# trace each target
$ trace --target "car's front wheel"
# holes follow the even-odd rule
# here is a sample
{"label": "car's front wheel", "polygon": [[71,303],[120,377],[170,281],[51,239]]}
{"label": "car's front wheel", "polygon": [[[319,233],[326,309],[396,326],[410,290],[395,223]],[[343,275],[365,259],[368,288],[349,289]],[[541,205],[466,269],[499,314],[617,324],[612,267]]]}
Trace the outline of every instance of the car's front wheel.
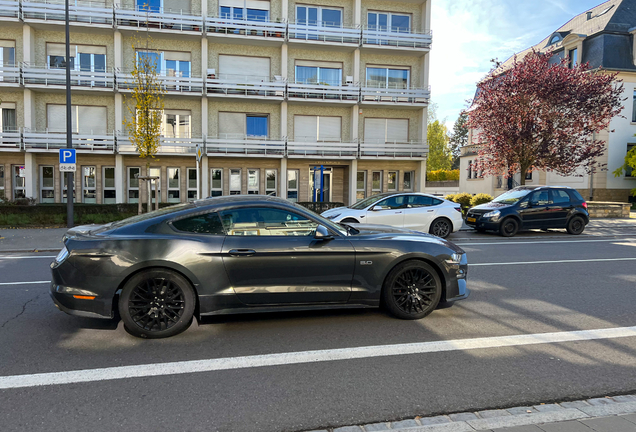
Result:
{"label": "car's front wheel", "polygon": [[428,264],[421,261],[414,260],[399,264],[390,272],[385,281],[382,294],[383,302],[390,313],[397,318],[411,320],[423,318],[435,310],[441,298],[442,290],[441,281],[436,271]]}
{"label": "car's front wheel", "polygon": [[429,229],[429,233],[442,238],[447,238],[451,233],[453,229],[452,223],[447,219],[443,218],[439,218],[434,220]]}
{"label": "car's front wheel", "polygon": [[187,329],[192,322],[196,301],[195,293],[190,283],[184,277],[177,273],[166,269],[149,269],[136,274],[127,282],[122,290],[119,300],[119,312],[128,331],[135,336],[145,338],[163,338],[173,336]]}
{"label": "car's front wheel", "polygon": [[578,235],[582,233],[584,231],[585,227],[585,223],[582,217],[578,216],[574,216],[576,217],[573,217],[569,220],[566,228],[568,233],[574,235]]}
{"label": "car's front wheel", "polygon": [[517,234],[519,227],[519,223],[514,218],[508,218],[503,220],[503,221],[500,225],[499,232],[501,236],[507,237],[511,237]]}

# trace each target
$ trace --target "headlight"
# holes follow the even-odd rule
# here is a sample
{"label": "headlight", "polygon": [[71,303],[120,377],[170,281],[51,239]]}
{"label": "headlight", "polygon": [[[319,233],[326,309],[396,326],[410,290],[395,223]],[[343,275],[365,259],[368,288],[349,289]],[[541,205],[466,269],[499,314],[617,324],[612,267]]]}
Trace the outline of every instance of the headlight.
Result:
{"label": "headlight", "polygon": [[63,248],[56,257],[55,260],[55,262],[59,264],[63,262],[69,255],[69,253],[66,247],[64,246]]}
{"label": "headlight", "polygon": [[448,262],[454,264],[460,264],[463,254],[458,253],[454,253],[452,254],[451,255],[451,259],[446,262]]}
{"label": "headlight", "polygon": [[337,218],[342,213],[336,213],[338,214],[334,214],[332,215],[326,216],[326,218],[331,220],[332,219]]}
{"label": "headlight", "polygon": [[501,214],[499,210],[495,210],[487,213],[482,216],[485,218],[494,218],[500,216],[500,214]]}

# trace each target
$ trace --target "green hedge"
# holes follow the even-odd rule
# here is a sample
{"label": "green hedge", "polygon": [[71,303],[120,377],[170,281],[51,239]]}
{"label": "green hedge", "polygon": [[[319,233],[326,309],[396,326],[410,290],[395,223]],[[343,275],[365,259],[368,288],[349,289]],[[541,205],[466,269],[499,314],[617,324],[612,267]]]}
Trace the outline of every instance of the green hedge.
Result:
{"label": "green hedge", "polygon": [[459,181],[459,177],[460,173],[459,170],[438,170],[432,171],[427,173],[426,178],[427,181]]}

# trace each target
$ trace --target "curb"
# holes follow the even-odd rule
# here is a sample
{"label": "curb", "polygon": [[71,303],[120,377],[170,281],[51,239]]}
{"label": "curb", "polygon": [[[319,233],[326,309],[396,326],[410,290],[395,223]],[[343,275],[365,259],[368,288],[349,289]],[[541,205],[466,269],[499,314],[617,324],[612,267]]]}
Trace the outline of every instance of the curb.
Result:
{"label": "curb", "polygon": [[599,398],[559,403],[486,410],[474,412],[467,412],[429,417],[420,417],[392,422],[382,422],[370,424],[314,430],[310,432],[462,432],[489,431],[495,429],[590,419],[594,418],[636,413],[636,394],[619,396]]}
{"label": "curb", "polygon": [[4,250],[0,250],[0,253],[28,253],[49,252],[59,252],[61,249],[61,247],[57,248],[29,249],[22,249]]}

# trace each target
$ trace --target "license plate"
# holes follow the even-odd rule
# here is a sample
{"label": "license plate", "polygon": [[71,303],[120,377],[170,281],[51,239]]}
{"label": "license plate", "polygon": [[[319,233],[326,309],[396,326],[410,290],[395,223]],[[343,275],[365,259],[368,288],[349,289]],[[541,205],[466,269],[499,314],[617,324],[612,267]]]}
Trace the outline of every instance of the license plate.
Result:
{"label": "license plate", "polygon": [[476,222],[476,218],[468,217],[467,220],[467,222]]}

